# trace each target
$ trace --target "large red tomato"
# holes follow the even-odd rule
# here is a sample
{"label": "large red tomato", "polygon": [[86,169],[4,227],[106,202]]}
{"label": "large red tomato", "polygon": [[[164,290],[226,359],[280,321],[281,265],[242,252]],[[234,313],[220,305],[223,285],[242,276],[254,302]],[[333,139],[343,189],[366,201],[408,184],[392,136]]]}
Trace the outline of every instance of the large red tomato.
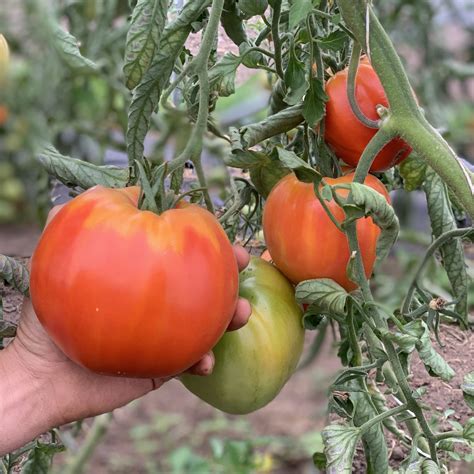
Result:
{"label": "large red tomato", "polygon": [[[326,92],[329,98],[326,106],[325,131],[325,140],[331,146],[338,157],[351,166],[356,167],[363,151],[377,130],[368,127],[361,123],[353,113],[347,95],[348,68],[336,74],[326,82]],[[388,107],[388,102],[380,80],[366,58],[359,65],[356,77],[355,97],[361,111],[369,118],[375,120],[379,118],[375,108],[378,104]],[[384,171],[399,163],[409,155],[411,151],[409,145],[399,138],[395,138],[384,147],[375,159],[370,169],[372,171]]]}
{"label": "large red tomato", "polygon": [[[266,244],[274,263],[295,284],[307,279],[329,278],[335,281],[349,291],[357,287],[346,275],[346,269],[350,256],[350,251],[345,234],[338,229],[329,218],[315,195],[313,185],[299,181],[294,174],[288,174],[272,190],[266,202],[263,215],[263,226]],[[357,232],[367,277],[371,274],[376,256],[376,245],[380,230],[370,217],[357,220]],[[388,193],[382,183],[370,174],[364,183],[383,195],[389,201]],[[344,211],[333,200],[326,203],[339,222],[344,221]],[[339,178],[325,178],[326,182],[331,185],[346,183],[353,180],[354,172]],[[348,191],[340,190],[342,196]]]}
{"label": "large red tomato", "polygon": [[55,342],[72,360],[97,373],[138,377],[160,377],[180,373],[194,364],[217,343],[231,320],[238,299],[238,268],[231,244],[215,217],[195,204],[168,210],[159,215],[137,208],[138,188],[114,189],[95,187],[80,195],[62,208],[45,230],[31,261],[31,294],[33,305],[39,319]]}

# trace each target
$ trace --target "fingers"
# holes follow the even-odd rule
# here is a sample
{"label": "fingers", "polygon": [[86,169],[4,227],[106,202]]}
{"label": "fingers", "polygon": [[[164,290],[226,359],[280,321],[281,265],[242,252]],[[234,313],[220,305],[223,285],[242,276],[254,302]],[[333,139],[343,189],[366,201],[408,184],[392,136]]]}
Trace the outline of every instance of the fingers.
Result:
{"label": "fingers", "polygon": [[252,310],[249,301],[243,298],[239,298],[234,315],[229,325],[227,330],[231,331],[239,329],[245,325],[248,321],[251,315]]}
{"label": "fingers", "polygon": [[213,352],[207,352],[196,364],[186,371],[188,373],[194,375],[206,376],[211,374],[214,366],[215,360]]}
{"label": "fingers", "polygon": [[50,210],[45,224],[45,228],[48,225],[55,216],[61,209],[64,205],[64,204],[53,207],[51,210]]}
{"label": "fingers", "polygon": [[249,253],[240,245],[236,243],[233,247],[234,251],[237,261],[239,269],[239,271],[241,271],[245,269],[249,263],[250,257]]}

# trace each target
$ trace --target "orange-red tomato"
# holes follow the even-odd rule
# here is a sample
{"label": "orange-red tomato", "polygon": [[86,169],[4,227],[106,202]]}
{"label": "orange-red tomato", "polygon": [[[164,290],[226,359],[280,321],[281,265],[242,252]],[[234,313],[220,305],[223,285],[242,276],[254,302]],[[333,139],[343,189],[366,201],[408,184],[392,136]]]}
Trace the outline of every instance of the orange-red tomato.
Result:
{"label": "orange-red tomato", "polygon": [[[349,280],[345,273],[350,256],[350,250],[345,234],[338,229],[329,218],[315,195],[313,185],[299,181],[293,173],[282,178],[272,190],[264,207],[263,226],[266,244],[276,266],[295,284],[304,280],[322,278],[329,278],[335,281],[349,291],[356,289],[356,284]],[[371,274],[376,256],[376,244],[380,231],[370,218],[364,218],[357,221],[357,232],[367,277]],[[382,183],[370,174],[364,183],[379,192],[389,201],[388,193]],[[344,212],[333,200],[326,203],[339,223],[344,220]],[[331,185],[347,183],[353,180],[354,172],[339,178],[325,178],[326,182]],[[341,197],[348,192],[340,189]]]}
{"label": "orange-red tomato", "polygon": [[[326,84],[326,93],[329,99],[326,105],[325,132],[325,140],[331,146],[338,157],[351,166],[356,167],[365,148],[377,130],[368,127],[359,121],[352,111],[347,95],[348,68],[346,68],[329,79]],[[360,109],[369,118],[375,120],[379,118],[376,109],[378,104],[388,107],[388,101],[379,78],[367,59],[361,61],[357,72],[355,96]],[[395,138],[382,149],[375,159],[370,169],[372,171],[384,171],[399,163],[409,155],[411,151],[409,145],[399,138]]]}
{"label": "orange-red tomato", "polygon": [[114,189],[95,187],[77,197],[60,210],[45,230],[32,258],[30,291],[33,305],[39,319],[57,345],[75,362],[97,373],[138,377],[158,377],[176,374],[190,367],[215,345],[227,328],[236,306],[238,295],[238,268],[232,247],[225,233],[213,215],[195,204],[165,211],[160,215],[137,209],[138,188]]}
{"label": "orange-red tomato", "polygon": [[269,249],[267,249],[263,251],[260,257],[261,258],[266,261],[270,263],[272,263],[273,260],[268,250]]}

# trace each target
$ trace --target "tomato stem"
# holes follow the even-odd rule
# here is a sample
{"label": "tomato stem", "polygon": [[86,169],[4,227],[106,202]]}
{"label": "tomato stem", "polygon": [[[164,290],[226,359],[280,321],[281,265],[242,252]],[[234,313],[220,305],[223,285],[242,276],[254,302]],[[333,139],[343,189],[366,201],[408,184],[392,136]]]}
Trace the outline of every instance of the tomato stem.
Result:
{"label": "tomato stem", "polygon": [[346,24],[352,31],[357,41],[362,45],[369,57],[372,65],[382,84],[390,105],[392,126],[392,130],[401,137],[435,170],[451,189],[470,215],[474,218],[474,192],[470,176],[458,159],[455,153],[436,130],[427,122],[417,102],[400,59],[390,39],[366,0],[336,0]]}
{"label": "tomato stem", "polygon": [[273,11],[271,27],[272,27],[272,35],[274,46],[275,65],[276,71],[278,75],[281,79],[284,79],[284,74],[282,66],[282,51],[281,40],[279,32],[279,28],[281,13],[281,8],[282,0],[274,0],[272,5]]}
{"label": "tomato stem", "polygon": [[354,41],[353,43],[348,70],[347,93],[349,103],[354,114],[361,123],[370,128],[377,129],[379,128],[379,121],[370,119],[362,112],[356,99],[356,78],[359,62],[361,52],[361,48],[358,42]]}

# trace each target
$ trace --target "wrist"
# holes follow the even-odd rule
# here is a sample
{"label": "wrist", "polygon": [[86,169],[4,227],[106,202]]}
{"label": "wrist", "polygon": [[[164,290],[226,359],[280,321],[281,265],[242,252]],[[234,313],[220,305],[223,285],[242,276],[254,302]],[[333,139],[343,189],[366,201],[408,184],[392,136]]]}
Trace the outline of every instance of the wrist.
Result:
{"label": "wrist", "polygon": [[48,381],[34,376],[22,362],[18,356],[16,349],[13,342],[7,348],[0,352],[0,418],[2,422],[2,435],[0,439],[0,455],[16,450],[39,435],[47,431],[56,425],[57,418],[54,414],[55,410],[55,401],[50,395],[50,385]]}

